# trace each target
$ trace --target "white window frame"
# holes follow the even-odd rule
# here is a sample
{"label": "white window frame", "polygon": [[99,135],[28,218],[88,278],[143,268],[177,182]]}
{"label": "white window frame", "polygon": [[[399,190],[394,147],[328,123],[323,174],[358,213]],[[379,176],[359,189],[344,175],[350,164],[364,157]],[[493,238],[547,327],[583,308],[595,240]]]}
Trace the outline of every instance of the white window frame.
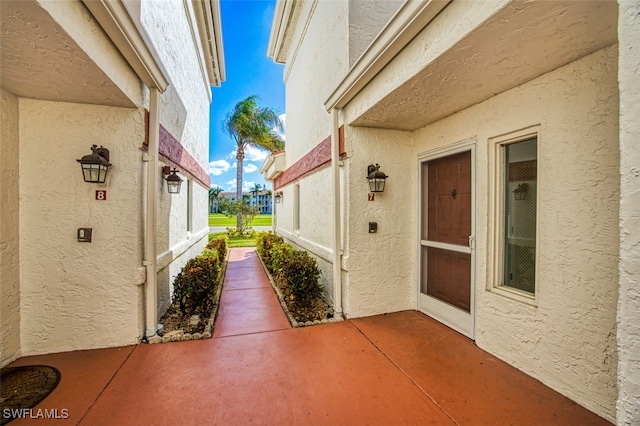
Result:
{"label": "white window frame", "polygon": [[186,225],[188,235],[192,233],[193,229],[193,189],[192,180],[187,178],[186,181],[186,185],[187,189],[186,194],[187,216],[187,221]]}
{"label": "white window frame", "polygon": [[[490,182],[489,189],[489,225],[490,245],[488,253],[490,270],[489,279],[487,283],[487,291],[527,304],[537,306],[539,291],[538,279],[539,275],[539,243],[540,235],[539,228],[540,206],[539,198],[540,186],[540,163],[541,125],[534,125],[518,130],[489,138]],[[536,248],[535,255],[536,263],[535,286],[535,293],[533,294],[510,287],[502,285],[504,262],[504,182],[506,175],[504,168],[504,146],[524,141],[535,137],[537,141],[536,154],[537,167],[536,214]]]}
{"label": "white window frame", "polygon": [[293,186],[293,229],[298,235],[300,232],[300,182],[296,182]]}

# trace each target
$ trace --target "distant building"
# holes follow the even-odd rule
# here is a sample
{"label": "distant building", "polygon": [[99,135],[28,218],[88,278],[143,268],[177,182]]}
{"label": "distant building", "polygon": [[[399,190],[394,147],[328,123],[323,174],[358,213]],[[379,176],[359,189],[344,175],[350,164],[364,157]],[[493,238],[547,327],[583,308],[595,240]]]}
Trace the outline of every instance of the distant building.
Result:
{"label": "distant building", "polygon": [[[273,210],[272,199],[273,199],[272,194],[270,190],[262,190],[256,194],[251,192],[243,192],[243,199],[248,200],[251,206],[257,205],[261,206],[259,214],[271,214]],[[237,201],[236,192],[220,192],[219,197],[227,198],[232,201]]]}

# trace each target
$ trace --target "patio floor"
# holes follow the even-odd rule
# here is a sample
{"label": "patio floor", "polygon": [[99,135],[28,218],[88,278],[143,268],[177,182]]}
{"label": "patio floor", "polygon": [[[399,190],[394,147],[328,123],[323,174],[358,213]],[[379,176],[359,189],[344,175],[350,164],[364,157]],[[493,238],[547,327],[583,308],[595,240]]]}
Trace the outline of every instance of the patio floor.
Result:
{"label": "patio floor", "polygon": [[63,375],[60,384],[37,408],[68,410],[68,420],[18,419],[11,426],[43,424],[122,425],[365,425],[384,424],[491,425],[602,425],[608,422],[480,349],[470,340],[416,311],[408,311],[298,329],[291,328],[256,258],[254,249],[232,249],[213,338],[206,340],[81,351],[21,358],[10,365],[46,364],[57,367]]}

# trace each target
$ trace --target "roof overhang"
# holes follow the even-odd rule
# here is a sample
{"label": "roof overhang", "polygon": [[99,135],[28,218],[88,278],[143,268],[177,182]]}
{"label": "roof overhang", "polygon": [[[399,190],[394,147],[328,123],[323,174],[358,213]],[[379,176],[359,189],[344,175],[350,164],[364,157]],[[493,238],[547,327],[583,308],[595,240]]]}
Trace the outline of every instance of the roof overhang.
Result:
{"label": "roof overhang", "polygon": [[401,11],[383,31],[334,91],[325,104],[326,109],[345,108],[345,122],[353,126],[414,130],[462,110],[500,93],[516,87],[578,59],[617,42],[617,3],[610,1],[511,1],[499,7],[437,55],[422,54],[436,35],[432,27],[441,28],[454,24],[453,19],[461,14],[448,8],[465,8],[464,2],[453,2],[437,18],[439,24],[426,26],[430,13],[421,23],[409,24],[403,29],[403,22],[393,22],[400,18]]}
{"label": "roof overhang", "polygon": [[296,32],[302,30],[298,27],[298,23],[304,13],[306,13],[308,18],[315,2],[305,2],[297,0],[277,0],[274,13],[267,50],[267,56],[273,59],[275,63],[286,64],[293,39],[296,35]]}
{"label": "roof overhang", "polygon": [[451,0],[430,0],[426,1],[408,1],[403,4],[382,31],[354,64],[350,70],[325,103],[325,108],[329,111],[335,108],[341,109],[345,106],[421,31],[431,22],[434,18]]}
{"label": "roof overhang", "polygon": [[85,5],[115,45],[134,71],[148,88],[157,88],[162,94],[170,83],[158,55],[154,50],[144,29],[136,24],[129,13],[123,0],[82,0]]}
{"label": "roof overhang", "polygon": [[267,157],[260,168],[260,172],[266,180],[272,181],[276,179],[279,175],[283,173],[286,168],[286,162],[285,151],[280,151],[282,152],[273,153]]}
{"label": "roof overhang", "polygon": [[67,1],[39,2],[35,0],[23,0],[13,1],[3,0],[1,8],[1,69],[0,78],[2,87],[20,97],[52,101],[127,107],[134,107],[140,103],[140,80],[118,50],[107,38],[82,3]]}
{"label": "roof overhang", "polygon": [[211,86],[219,87],[222,82],[226,80],[226,75],[223,48],[221,17],[219,0],[192,0],[197,22],[199,34],[203,44],[203,51],[205,58],[205,65]]}

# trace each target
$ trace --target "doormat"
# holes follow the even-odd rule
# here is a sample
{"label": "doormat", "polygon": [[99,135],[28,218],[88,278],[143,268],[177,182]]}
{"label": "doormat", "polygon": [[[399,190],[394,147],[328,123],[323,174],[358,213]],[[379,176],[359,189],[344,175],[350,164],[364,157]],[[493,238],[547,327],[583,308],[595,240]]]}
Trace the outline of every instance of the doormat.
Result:
{"label": "doormat", "polygon": [[0,403],[1,409],[0,413],[1,425],[5,425],[19,416],[25,410],[31,409],[48,396],[57,386],[61,377],[59,370],[50,366],[38,365],[31,366],[9,367],[1,369],[0,374]]}

